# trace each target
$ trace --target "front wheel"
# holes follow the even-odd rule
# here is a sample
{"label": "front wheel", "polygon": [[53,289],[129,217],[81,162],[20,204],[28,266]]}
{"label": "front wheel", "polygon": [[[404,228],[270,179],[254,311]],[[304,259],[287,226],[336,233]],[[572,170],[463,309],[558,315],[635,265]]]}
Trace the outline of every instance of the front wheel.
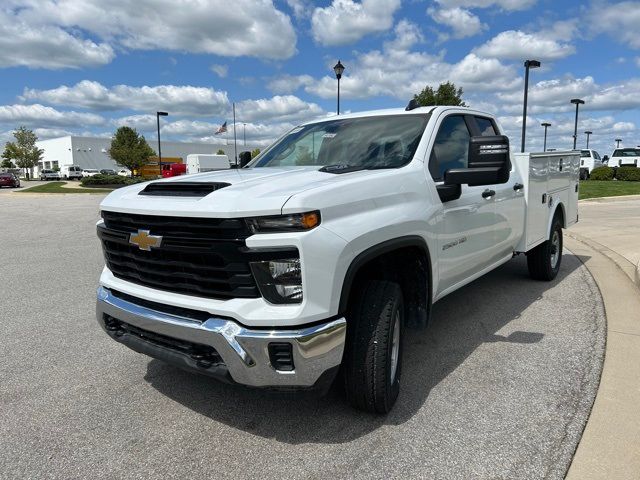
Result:
{"label": "front wheel", "polygon": [[534,279],[548,281],[552,280],[557,276],[560,266],[562,258],[563,240],[562,226],[560,220],[556,217],[553,222],[550,233],[549,239],[535,248],[527,254],[527,263],[530,276]]}
{"label": "front wheel", "polygon": [[345,388],[348,400],[354,407],[368,412],[384,414],[391,410],[399,394],[402,362],[402,344],[404,325],[404,311],[402,290],[397,283],[383,280],[369,280],[357,294],[350,316],[344,365]]}

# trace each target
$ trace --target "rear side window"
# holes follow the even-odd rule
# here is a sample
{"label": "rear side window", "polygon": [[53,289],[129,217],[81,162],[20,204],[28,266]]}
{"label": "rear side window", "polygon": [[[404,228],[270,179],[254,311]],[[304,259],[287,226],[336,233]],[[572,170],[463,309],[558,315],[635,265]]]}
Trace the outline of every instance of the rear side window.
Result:
{"label": "rear side window", "polygon": [[491,119],[482,117],[475,117],[476,123],[479,129],[481,136],[494,136],[498,134],[494,125]]}
{"label": "rear side window", "polygon": [[469,130],[462,115],[452,115],[444,119],[439,128],[431,154],[429,161],[429,169],[433,179],[437,181],[443,180],[444,171],[455,168],[466,168],[468,163],[468,151],[470,136]]}

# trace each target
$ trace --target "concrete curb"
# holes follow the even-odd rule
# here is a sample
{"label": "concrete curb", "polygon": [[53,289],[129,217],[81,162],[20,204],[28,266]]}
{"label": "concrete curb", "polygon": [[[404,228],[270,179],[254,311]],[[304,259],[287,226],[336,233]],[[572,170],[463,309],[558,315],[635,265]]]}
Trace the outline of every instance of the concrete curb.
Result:
{"label": "concrete curb", "polygon": [[625,273],[636,287],[640,289],[640,261],[635,265],[627,259],[621,255],[607,247],[589,238],[570,231],[565,231],[565,236],[573,239],[599,252],[614,262],[617,267]]}
{"label": "concrete curb", "polygon": [[581,202],[590,202],[603,203],[617,201],[632,200],[636,200],[640,199],[640,195],[620,195],[622,196],[599,197],[584,199],[578,201]]}
{"label": "concrete curb", "polygon": [[[565,243],[566,247],[582,261],[595,280],[603,299],[607,321],[607,336],[605,358],[600,383],[593,407],[566,478],[568,480],[588,480],[592,479],[625,480],[638,477],[640,470],[640,392],[638,388],[640,382],[640,294],[627,269],[616,262],[616,253],[594,242],[578,240],[574,234],[568,234]],[[594,249],[589,243],[596,244]]]}

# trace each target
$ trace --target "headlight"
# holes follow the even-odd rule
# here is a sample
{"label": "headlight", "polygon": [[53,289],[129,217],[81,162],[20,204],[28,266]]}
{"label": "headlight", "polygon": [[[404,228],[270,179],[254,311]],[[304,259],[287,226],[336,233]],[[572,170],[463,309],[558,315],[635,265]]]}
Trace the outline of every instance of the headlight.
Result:
{"label": "headlight", "polygon": [[256,217],[246,219],[247,224],[252,233],[272,233],[279,232],[302,231],[310,230],[320,224],[320,211],[313,211],[304,213],[273,216]]}
{"label": "headlight", "polygon": [[251,262],[251,268],[261,293],[264,298],[271,303],[278,304],[284,304],[301,303],[303,297],[302,282],[300,259],[284,259],[268,261]]}

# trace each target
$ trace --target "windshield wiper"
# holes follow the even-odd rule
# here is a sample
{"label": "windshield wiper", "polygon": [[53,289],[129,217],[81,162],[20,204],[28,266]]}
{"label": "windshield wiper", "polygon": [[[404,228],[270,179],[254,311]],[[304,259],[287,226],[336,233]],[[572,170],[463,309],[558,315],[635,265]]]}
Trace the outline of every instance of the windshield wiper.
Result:
{"label": "windshield wiper", "polygon": [[359,165],[337,164],[333,164],[322,167],[319,171],[322,172],[336,174],[348,173],[365,170],[373,170],[382,169],[397,168],[393,166],[373,166]]}

